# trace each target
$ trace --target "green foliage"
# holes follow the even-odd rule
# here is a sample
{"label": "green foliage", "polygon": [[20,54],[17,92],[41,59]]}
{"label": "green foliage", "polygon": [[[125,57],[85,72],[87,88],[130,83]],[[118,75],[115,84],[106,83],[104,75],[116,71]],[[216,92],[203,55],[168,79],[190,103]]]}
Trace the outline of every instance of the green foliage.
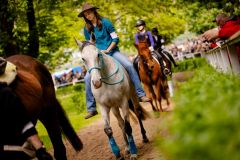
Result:
{"label": "green foliage", "polygon": [[192,32],[200,34],[204,32],[209,29],[216,27],[216,24],[212,22],[215,18],[217,14],[221,12],[225,12],[229,14],[233,14],[240,15],[239,1],[237,0],[204,0],[200,1],[194,0],[177,0],[176,7],[181,12],[183,17],[187,22],[187,29]]}
{"label": "green foliage", "polygon": [[[97,118],[99,118],[99,116],[95,116],[92,118],[88,120],[86,120],[85,121],[84,116],[86,113],[86,104],[84,88],[84,84],[80,83],[82,84],[77,84],[74,86],[70,86],[59,88],[56,93],[58,99],[66,112],[67,116],[68,116],[70,121],[74,128],[76,132],[77,131],[81,128],[87,125],[93,121]],[[49,148],[51,147],[51,143],[45,128],[44,127],[39,121],[37,124],[37,129],[41,138],[41,139],[46,147]]]}
{"label": "green foliage", "polygon": [[192,59],[188,59],[180,62],[178,62],[178,67],[176,67],[174,68],[174,72],[180,72],[193,70],[197,68],[199,68],[205,65],[206,65],[206,60],[203,58],[196,58]]}
{"label": "green foliage", "polygon": [[157,144],[158,148],[163,152],[164,152],[167,159],[178,160],[193,160],[191,159],[200,160],[236,160],[240,159],[239,149],[240,147],[240,130],[239,126],[240,120],[240,104],[239,100],[240,92],[240,81],[239,77],[218,73],[206,64],[205,66],[195,71],[195,76],[190,80],[182,84],[174,97],[175,107],[174,112],[170,116],[164,129],[168,130],[168,136],[163,138],[159,137]]}

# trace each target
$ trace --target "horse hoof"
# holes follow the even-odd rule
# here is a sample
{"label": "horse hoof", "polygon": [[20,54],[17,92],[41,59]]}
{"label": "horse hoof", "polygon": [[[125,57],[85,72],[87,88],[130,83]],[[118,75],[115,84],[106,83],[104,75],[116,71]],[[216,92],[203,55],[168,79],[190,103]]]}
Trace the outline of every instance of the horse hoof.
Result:
{"label": "horse hoof", "polygon": [[130,158],[130,160],[137,160],[137,155],[136,154],[132,154]]}
{"label": "horse hoof", "polygon": [[144,143],[148,143],[149,142],[148,138],[146,138],[141,141]]}
{"label": "horse hoof", "polygon": [[128,149],[126,149],[124,154],[127,155],[131,154],[130,153]]}
{"label": "horse hoof", "polygon": [[116,157],[116,160],[126,160],[123,158],[125,157],[121,155],[120,157]]}

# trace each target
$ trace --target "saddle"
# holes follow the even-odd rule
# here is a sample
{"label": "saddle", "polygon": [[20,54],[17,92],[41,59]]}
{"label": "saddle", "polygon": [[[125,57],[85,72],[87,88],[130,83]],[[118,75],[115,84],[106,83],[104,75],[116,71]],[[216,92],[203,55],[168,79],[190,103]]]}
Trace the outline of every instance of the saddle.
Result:
{"label": "saddle", "polygon": [[16,66],[12,63],[5,60],[4,58],[0,57],[0,83],[7,83],[7,85],[10,85],[15,79],[17,75],[17,70]]}

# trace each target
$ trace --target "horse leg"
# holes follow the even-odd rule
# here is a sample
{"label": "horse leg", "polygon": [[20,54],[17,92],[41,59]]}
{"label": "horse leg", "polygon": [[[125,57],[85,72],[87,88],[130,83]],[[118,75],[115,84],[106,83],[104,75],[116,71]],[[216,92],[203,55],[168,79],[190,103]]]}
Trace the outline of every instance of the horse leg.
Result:
{"label": "horse leg", "polygon": [[169,93],[170,95],[169,90],[170,90],[168,85],[168,81],[166,80],[165,80],[161,82],[162,92],[163,98],[166,99],[168,107],[170,103],[169,100]]}
{"label": "horse leg", "polygon": [[157,97],[154,91],[153,86],[150,87],[152,98],[153,96],[153,100],[155,104],[157,112],[158,111],[160,111],[158,105],[157,101],[158,103],[157,98]]}
{"label": "horse leg", "polygon": [[[130,100],[128,101],[129,107],[132,111],[136,114],[139,122],[140,127],[142,136],[142,142],[145,143],[149,142],[149,141],[146,135],[146,131],[143,125],[142,120],[144,115],[142,106],[139,103],[136,97],[137,96],[133,96],[132,101]],[[136,111],[135,110],[134,108],[137,108]],[[137,114],[135,113],[136,112],[137,112]],[[135,106],[137,107],[134,107]]]}
{"label": "horse leg", "polygon": [[121,116],[119,109],[120,108],[114,107],[113,106],[112,111],[116,118],[117,118],[119,127],[122,129],[123,136],[125,143],[125,155],[129,154],[129,151],[128,146],[129,146],[127,137],[125,131],[124,125],[124,121],[122,117]]}
{"label": "horse leg", "polygon": [[128,101],[125,102],[124,100],[122,108],[122,112],[124,117],[124,120],[125,124],[124,122],[125,133],[127,134],[128,138],[129,150],[131,155],[130,160],[136,160],[137,156],[137,148],[135,144],[134,139],[132,135],[132,130],[131,126],[129,122],[129,110]]}
{"label": "horse leg", "polygon": [[161,102],[161,81],[160,78],[157,82],[157,84],[153,86],[153,89],[156,95],[156,96],[159,103],[160,109],[163,113],[163,110]]}
{"label": "horse leg", "polygon": [[147,97],[149,97],[151,99],[150,103],[152,107],[153,111],[158,111],[157,104],[156,107],[153,105],[153,100],[155,103],[154,95],[153,95],[151,90],[148,84],[145,83],[144,85],[144,89],[146,93]]}
{"label": "horse leg", "polygon": [[104,121],[104,131],[108,137],[109,139],[109,143],[112,151],[116,158],[117,159],[121,160],[123,159],[121,155],[120,150],[114,139],[112,129],[110,126],[110,115],[109,117],[110,108],[104,106],[100,106],[101,114]]}
{"label": "horse leg", "polygon": [[54,156],[56,160],[67,160],[66,153],[66,149],[63,143],[61,134],[61,130],[59,126],[59,121],[58,123],[56,112],[49,111],[53,113],[52,114],[48,113],[50,112],[48,111],[47,115],[44,116],[44,118],[40,117],[40,121],[42,122],[45,127],[47,131],[53,146],[54,150]]}

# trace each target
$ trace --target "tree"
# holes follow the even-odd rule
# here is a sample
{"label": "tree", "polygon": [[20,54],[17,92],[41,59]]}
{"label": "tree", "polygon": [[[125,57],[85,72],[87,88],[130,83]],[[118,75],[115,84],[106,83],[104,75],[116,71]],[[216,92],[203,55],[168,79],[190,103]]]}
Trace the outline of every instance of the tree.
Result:
{"label": "tree", "polygon": [[1,20],[0,27],[0,56],[2,56],[7,57],[18,53],[19,49],[15,39],[13,31],[14,25],[15,15],[13,9],[12,7],[11,9],[11,4],[8,3],[8,0],[1,0],[0,3],[0,22]]}
{"label": "tree", "polygon": [[35,18],[34,6],[33,5],[33,0],[27,0],[27,13],[26,11],[27,15],[28,22],[29,34],[29,47],[28,52],[27,54],[33,57],[37,58],[39,54],[39,40],[38,29]]}

